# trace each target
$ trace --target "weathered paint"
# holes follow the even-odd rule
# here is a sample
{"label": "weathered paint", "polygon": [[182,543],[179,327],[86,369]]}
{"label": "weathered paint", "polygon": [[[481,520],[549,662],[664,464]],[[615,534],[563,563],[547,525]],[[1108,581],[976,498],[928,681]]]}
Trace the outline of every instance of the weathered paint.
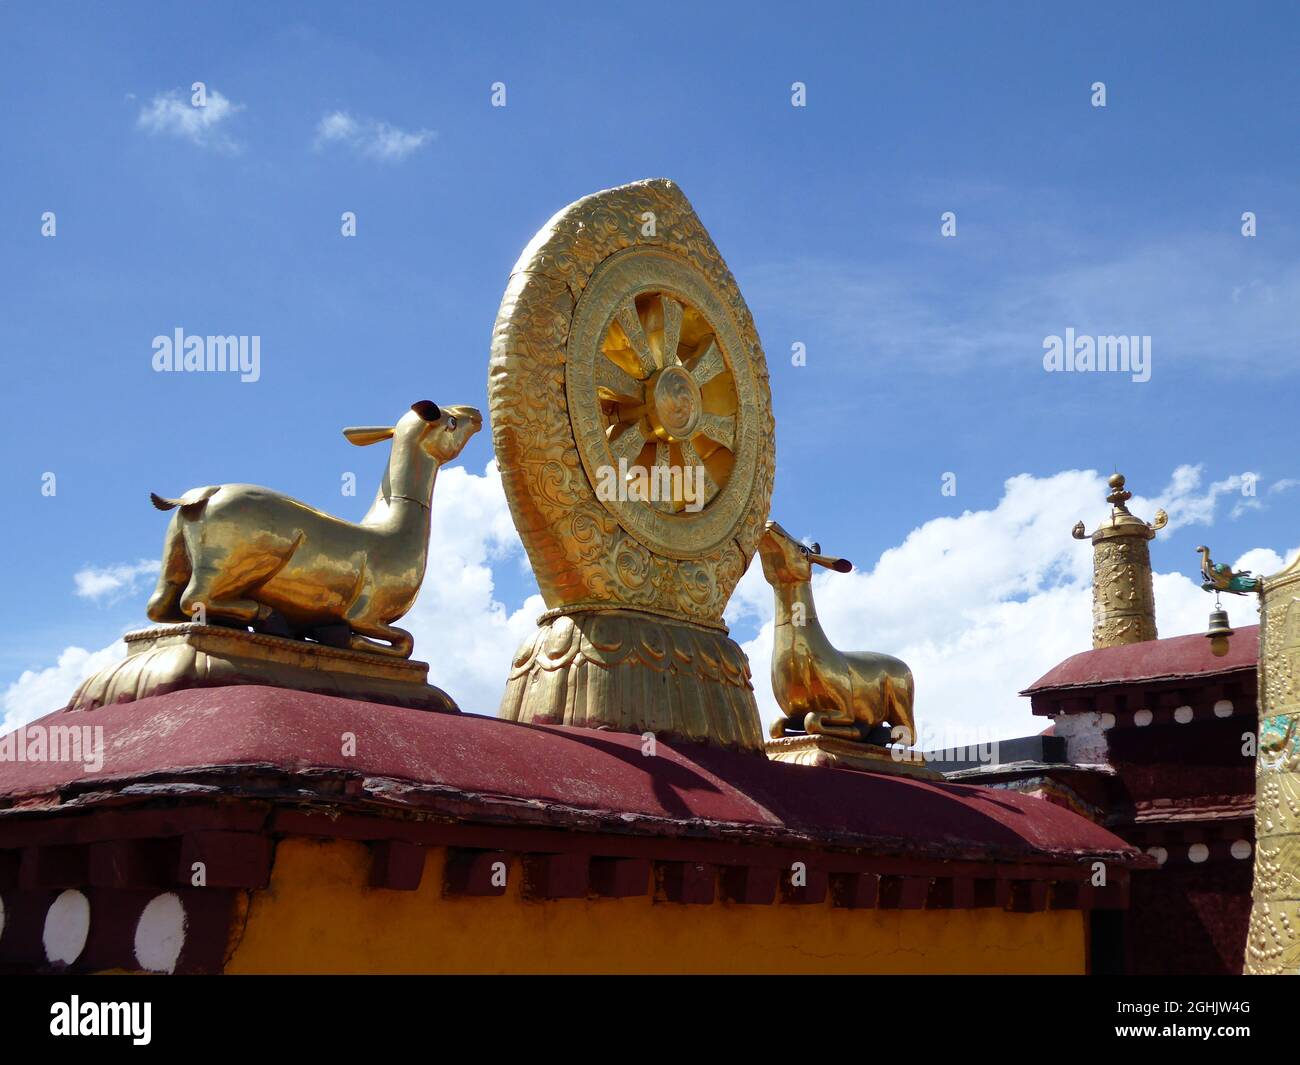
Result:
{"label": "weathered paint", "polygon": [[838,909],[827,902],[817,905],[674,904],[651,898],[530,900],[523,897],[519,865],[511,864],[509,885],[503,897],[446,897],[442,890],[445,849],[431,847],[418,891],[370,889],[371,852],[363,843],[292,838],[279,841],[270,888],[252,893],[245,921],[234,924],[226,972],[434,973],[1083,973],[1086,966],[1085,914],[1077,910],[1018,913],[997,909],[920,910]]}

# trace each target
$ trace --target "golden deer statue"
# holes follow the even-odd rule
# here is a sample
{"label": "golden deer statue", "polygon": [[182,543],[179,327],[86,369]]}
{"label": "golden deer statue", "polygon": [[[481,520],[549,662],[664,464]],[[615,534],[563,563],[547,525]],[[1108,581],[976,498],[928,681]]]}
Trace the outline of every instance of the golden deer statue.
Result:
{"label": "golden deer statue", "polygon": [[309,636],[323,643],[406,658],[412,653],[412,634],[392,624],[413,605],[425,573],[430,533],[430,504],[438,468],[455,458],[483,424],[479,410],[465,406],[443,407],[426,400],[415,403],[392,427],[344,428],[344,436],[358,447],[392,439],[388,468],[372,505],[359,524],[348,523],[272,490],[253,485],[229,484],[192,489],[177,500],[151,495],[155,508],[175,511],[166,533],[160,577],[146,610],[156,622],[215,621],[284,636]]}
{"label": "golden deer statue", "polygon": [[785,717],[774,722],[770,731],[774,739],[784,735],[787,727],[801,728],[807,733],[863,742],[874,728],[887,722],[895,730],[895,737],[909,745],[917,740],[913,713],[914,679],[906,663],[888,655],[870,652],[844,653],[832,646],[818,622],[811,587],[813,563],[844,573],[853,569],[848,560],[821,555],[820,545],[806,546],[796,540],[778,524],[769,520],[757,546],[764,574],[775,592],[775,626],[771,676],[775,697]]}

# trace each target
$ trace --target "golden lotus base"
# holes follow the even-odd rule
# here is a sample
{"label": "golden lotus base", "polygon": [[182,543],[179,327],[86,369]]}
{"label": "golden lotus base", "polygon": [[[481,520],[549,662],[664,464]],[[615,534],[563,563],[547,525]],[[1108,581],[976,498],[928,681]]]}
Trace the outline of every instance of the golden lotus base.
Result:
{"label": "golden lotus base", "polygon": [[891,748],[854,742],[821,735],[787,736],[767,741],[766,750],[769,758],[779,762],[913,777],[920,779],[943,781],[943,774],[926,766],[919,753],[905,749],[898,752],[902,757],[896,758]]}
{"label": "golden lotus base", "polygon": [[761,721],[751,685],[749,663],[742,649],[723,632],[638,611],[611,608],[542,617],[537,633],[527,639],[514,657],[499,715],[508,720],[654,734],[760,751],[764,748]]}
{"label": "golden lotus base", "polygon": [[427,683],[428,663],[211,625],[185,624],[127,633],[128,656],[87,679],[72,697],[69,709],[84,710],[183,689],[251,684],[279,687],[427,710],[459,713],[456,703],[444,691]]}

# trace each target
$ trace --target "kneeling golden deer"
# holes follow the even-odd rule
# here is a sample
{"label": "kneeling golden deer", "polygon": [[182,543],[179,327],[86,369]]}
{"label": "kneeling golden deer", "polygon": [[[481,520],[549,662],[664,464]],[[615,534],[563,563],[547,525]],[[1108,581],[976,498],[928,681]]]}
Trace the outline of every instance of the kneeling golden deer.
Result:
{"label": "kneeling golden deer", "polygon": [[778,524],[769,520],[757,546],[764,574],[775,592],[775,626],[771,676],[775,697],[784,715],[770,727],[773,738],[783,736],[788,725],[808,732],[855,741],[864,741],[872,728],[887,723],[895,729],[895,738],[910,746],[916,735],[913,715],[914,679],[907,664],[892,656],[871,652],[841,652],[831,645],[817,618],[811,587],[813,563],[844,573],[853,569],[847,560],[821,555],[819,544],[808,547],[794,539]]}
{"label": "kneeling golden deer", "polygon": [[359,524],[348,523],[272,490],[253,485],[230,484],[193,489],[177,500],[150,496],[158,510],[175,510],[166,534],[161,574],[146,611],[157,622],[209,621],[246,626],[277,635],[311,637],[322,642],[409,658],[414,644],[410,633],[392,624],[413,606],[425,573],[430,535],[430,505],[438,468],[455,458],[483,424],[479,410],[465,406],[440,407],[427,400],[418,402],[393,426],[343,429],[346,439],[359,447],[392,439],[388,467],[374,502]]}

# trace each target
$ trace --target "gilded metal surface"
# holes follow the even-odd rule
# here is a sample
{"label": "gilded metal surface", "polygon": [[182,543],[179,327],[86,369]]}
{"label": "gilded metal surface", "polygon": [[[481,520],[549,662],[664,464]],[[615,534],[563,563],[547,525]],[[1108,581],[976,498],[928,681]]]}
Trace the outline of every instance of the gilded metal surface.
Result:
{"label": "gilded metal surface", "polygon": [[1300,557],[1287,568],[1261,581],[1261,637],[1258,685],[1260,713],[1256,767],[1256,835],[1252,911],[1246,948],[1245,971],[1252,974],[1300,974],[1300,726]]}
{"label": "gilded metal surface", "polygon": [[372,506],[359,524],[345,522],[272,490],[252,485],[230,484],[193,489],[178,500],[152,496],[157,509],[175,510],[166,534],[160,578],[146,612],[157,622],[222,621],[282,636],[305,636],[359,650],[409,658],[413,642],[410,633],[392,624],[412,606],[424,576],[430,531],[430,503],[438,468],[456,457],[483,422],[477,409],[461,406],[440,408],[421,400],[393,426],[344,429],[345,437],[358,446],[393,440],[387,470]]}
{"label": "gilded metal surface", "polygon": [[764,573],[775,593],[775,625],[771,677],[775,698],[785,716],[772,724],[772,738],[780,738],[790,728],[860,743],[871,729],[885,723],[908,730],[900,738],[908,747],[917,738],[913,715],[914,681],[910,669],[896,657],[870,652],[845,653],[833,648],[818,622],[810,582],[814,564],[846,573],[852,566],[845,560],[822,555],[818,545],[809,548],[793,538],[775,522],[768,521],[758,547]]}
{"label": "gilded metal surface", "polygon": [[[761,750],[761,725],[743,652],[727,636],[722,617],[727,600],[751,559],[768,510],[774,475],[774,427],[765,361],[752,318],[724,261],[684,195],[671,181],[653,179],[594,194],[563,209],[531,240],[512,272],[495,327],[489,381],[492,432],[505,492],[548,611],[516,657],[500,710],[505,719],[663,732]],[[638,469],[670,487],[647,498],[629,489]]]}
{"label": "gilded metal surface", "polygon": [[654,553],[678,560],[705,557],[730,542],[748,509],[760,457],[754,369],[749,359],[736,357],[745,347],[725,298],[697,267],[660,248],[637,246],[614,254],[595,271],[576,309],[565,369],[566,394],[578,452],[590,482],[597,485],[602,468],[619,468],[619,461],[650,470],[704,469],[702,509],[692,512],[680,494],[665,500],[601,499],[622,527]]}
{"label": "gilded metal surface", "polygon": [[455,702],[444,691],[427,683],[428,664],[414,660],[326,646],[220,626],[187,624],[126,634],[128,656],[93,675],[80,686],[68,705],[71,710],[90,710],[113,703],[128,702],[179,689],[254,684],[280,687],[428,710],[459,712]]}
{"label": "gilded metal surface", "polygon": [[[1093,609],[1093,647],[1098,648],[1136,643],[1157,639],[1153,585],[1148,542],[1168,521],[1166,513],[1159,509],[1150,524],[1131,514],[1126,505],[1132,494],[1124,488],[1125,478],[1117,472],[1108,479],[1112,491],[1106,498],[1112,505],[1111,516],[1091,534],[1094,551]],[[1078,522],[1071,531],[1075,539],[1088,538],[1083,522]]]}
{"label": "gilded metal surface", "polygon": [[510,720],[653,733],[758,750],[763,746],[761,723],[753,694],[748,660],[738,645],[717,630],[623,610],[552,616],[520,649],[513,662],[499,716]]}
{"label": "gilded metal surface", "polygon": [[[495,326],[489,382],[493,437],[507,499],[548,608],[626,607],[720,629],[724,606],[752,556],[769,506],[774,473],[774,431],[766,366],[752,318],[725,263],[686,198],[672,182],[655,179],[597,193],[563,209],[533,238],[513,270]],[[712,485],[699,512],[642,500],[602,500],[595,489],[596,468],[621,457],[704,466]],[[659,387],[676,354],[686,373],[671,381]]]}
{"label": "gilded metal surface", "polygon": [[827,768],[838,768],[939,781],[945,780],[943,774],[926,766],[923,760],[895,759],[891,752],[881,747],[822,735],[796,735],[772,739],[766,745],[767,756],[774,761]]}
{"label": "gilded metal surface", "polygon": [[1242,570],[1238,571],[1234,570],[1227,564],[1212,562],[1209,546],[1201,545],[1196,550],[1201,556],[1202,589],[1207,591],[1226,592],[1233,594],[1246,594],[1259,591],[1260,579],[1254,576],[1251,571]]}

